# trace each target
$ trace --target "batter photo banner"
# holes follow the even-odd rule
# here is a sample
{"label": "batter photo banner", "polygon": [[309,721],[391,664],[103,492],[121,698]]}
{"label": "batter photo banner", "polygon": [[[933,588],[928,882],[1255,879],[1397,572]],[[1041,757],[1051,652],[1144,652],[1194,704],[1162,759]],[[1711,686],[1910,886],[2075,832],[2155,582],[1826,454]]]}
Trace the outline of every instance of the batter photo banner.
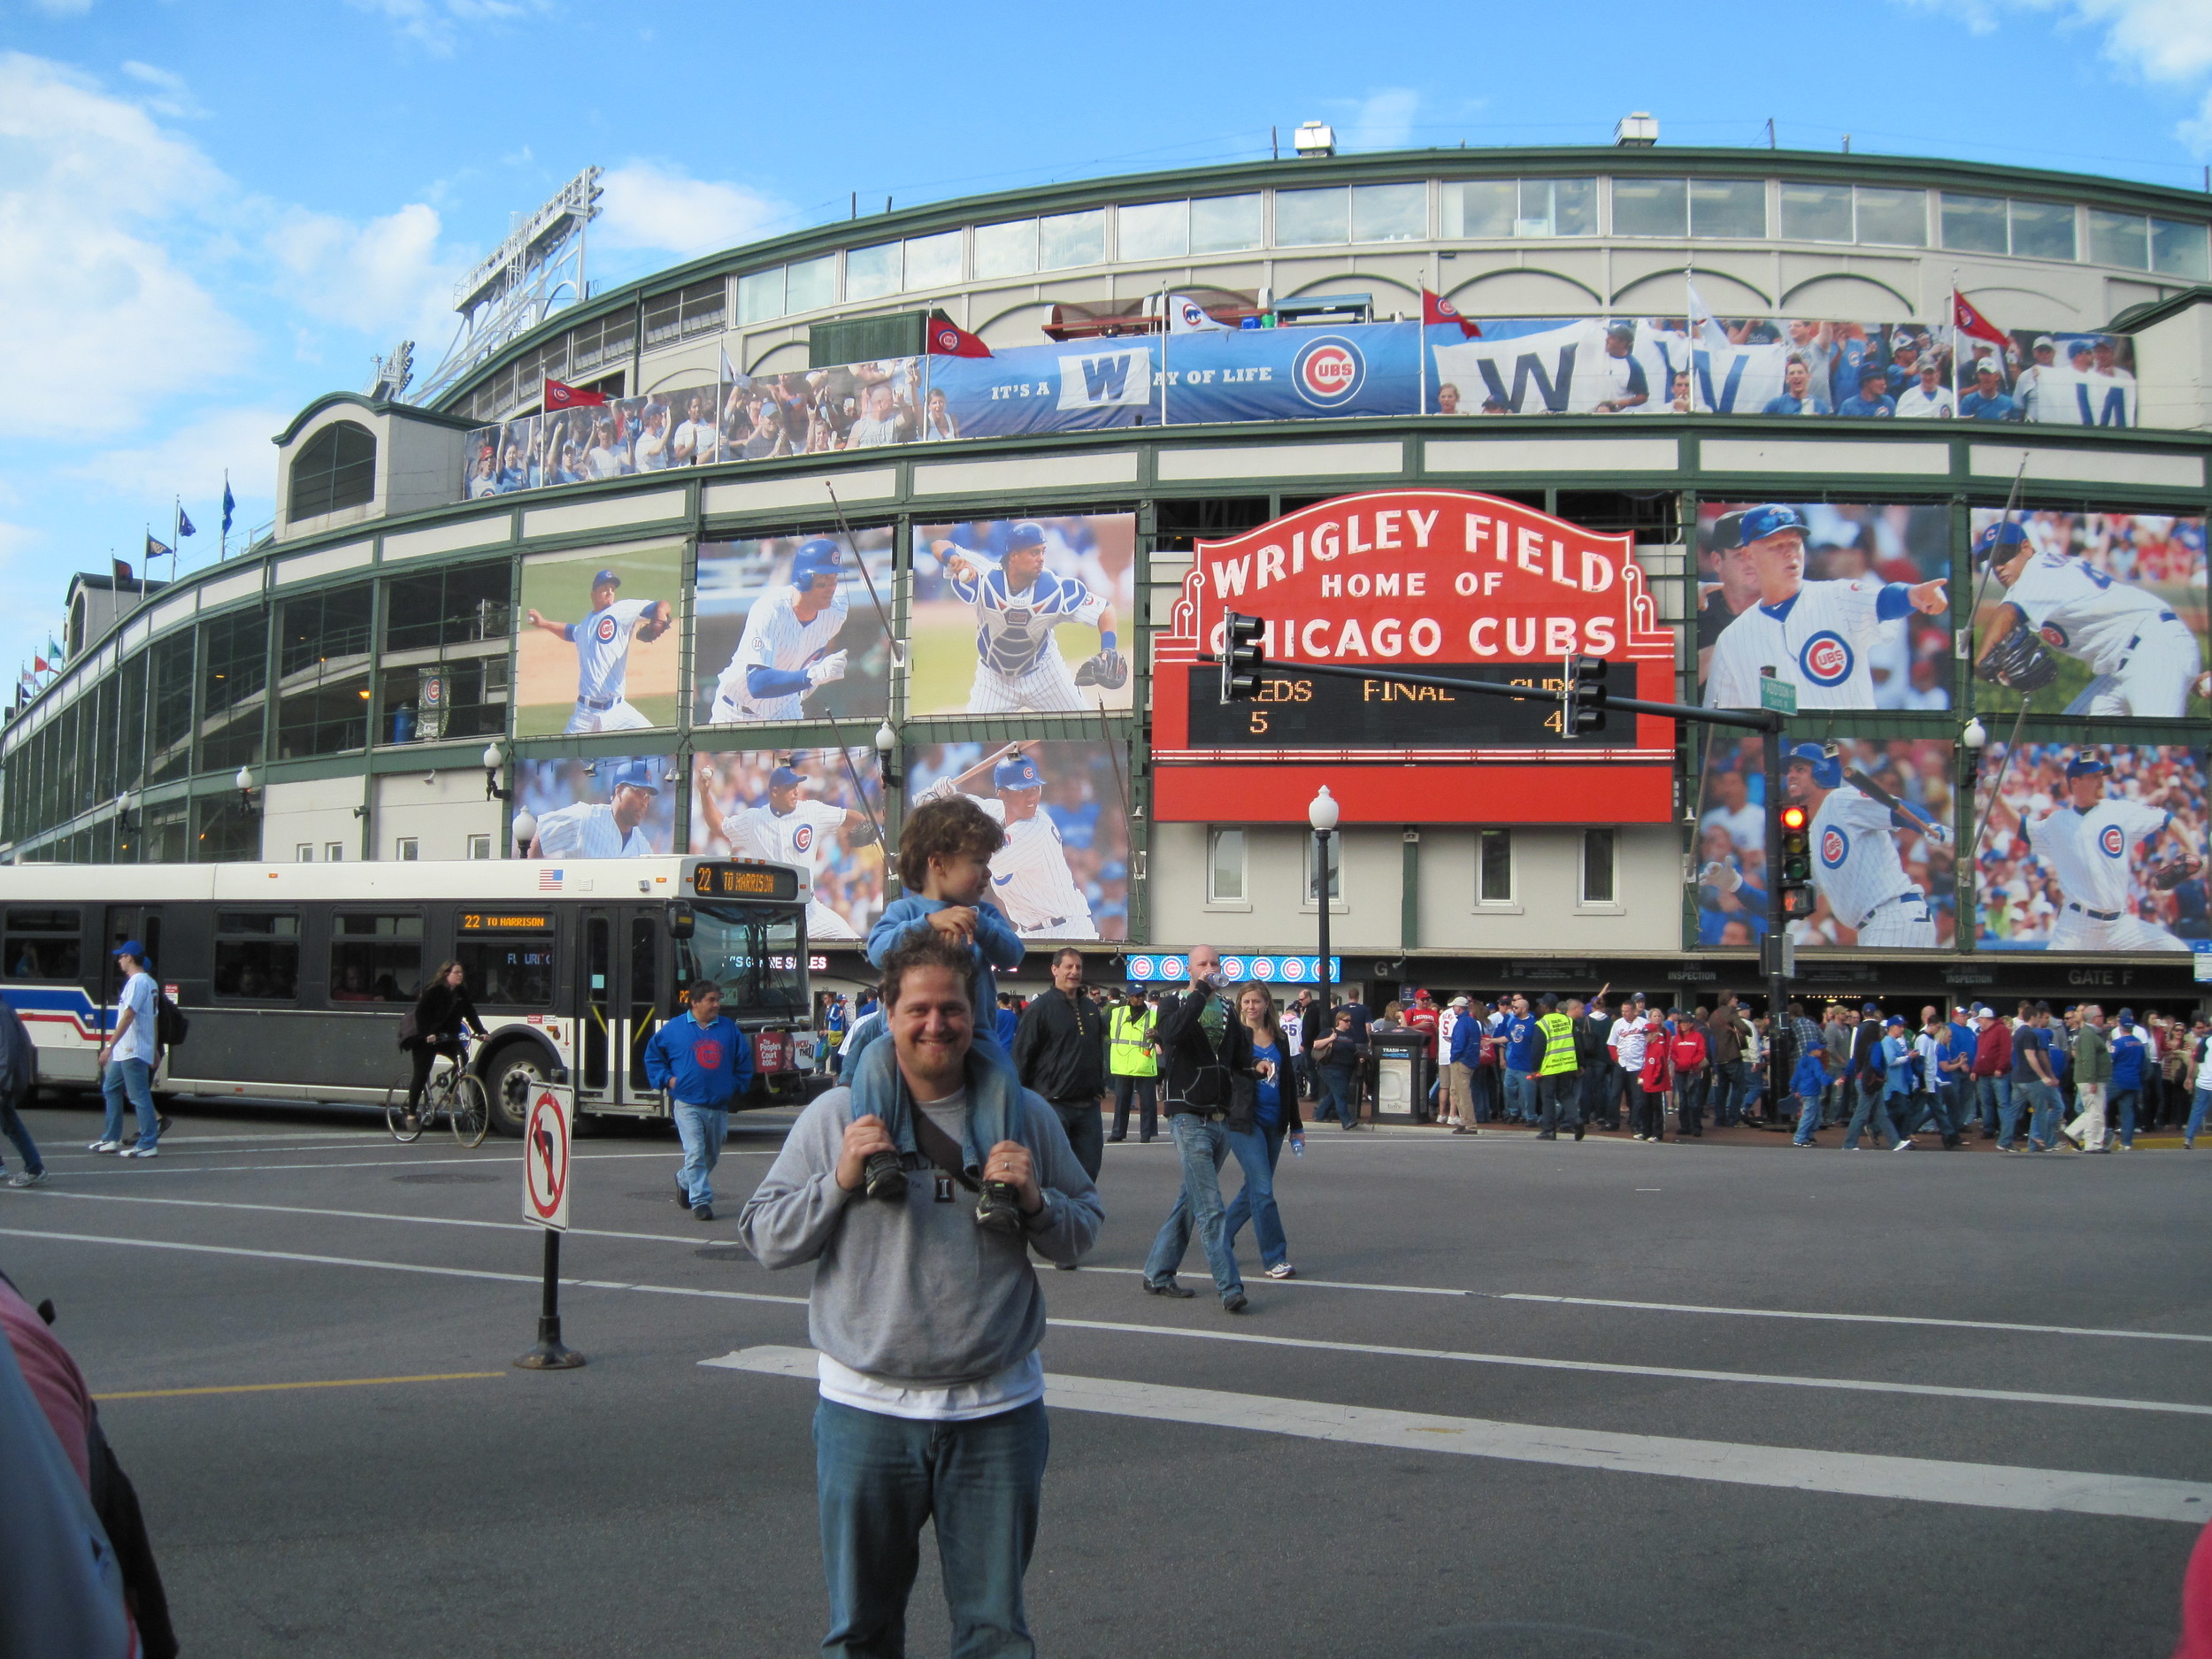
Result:
{"label": "batter photo banner", "polygon": [[887,616],[893,595],[895,532],[886,526],[841,534],[815,534],[702,543],[695,593],[693,722],[703,726],[782,724],[823,719],[865,724],[864,737],[888,714],[893,647]]}
{"label": "batter photo banner", "polygon": [[523,562],[515,711],[516,736],[580,735],[674,726],[679,703],[679,655],[684,544],[678,542],[635,545],[533,557]]}
{"label": "batter photo banner", "polygon": [[2212,939],[2205,875],[2208,851],[2205,754],[2202,749],[2061,743],[2008,745],[1993,742],[1983,753],[1976,806],[1981,840],[1975,859],[1978,947],[1992,950],[2047,950],[2096,954],[2188,951],[2192,941]]}
{"label": "batter photo banner", "polygon": [[1006,829],[1007,843],[991,860],[989,897],[1024,939],[1041,942],[1127,940],[1131,839],[1128,745],[1100,740],[940,744],[909,749],[906,772],[910,807],[957,793],[968,795]]}
{"label": "batter photo banner", "polygon": [[[675,796],[683,780],[676,762],[666,755],[624,757],[529,759],[517,761],[517,824],[514,856],[544,860],[618,858],[672,854]],[[527,837],[520,833],[526,813],[531,820]]]}
{"label": "batter photo banner", "polygon": [[2133,513],[2018,512],[1981,508],[1971,514],[1974,703],[1978,710],[2013,713],[2025,702],[2038,714],[2177,719],[2207,715],[2208,570],[2205,518]]}
{"label": "batter photo banner", "polygon": [[915,526],[911,561],[913,601],[908,622],[912,664],[906,702],[909,717],[1010,714],[1074,714],[1126,711],[1132,708],[1131,657],[1135,649],[1135,516],[1125,513],[969,521]]}
{"label": "batter photo banner", "polygon": [[884,907],[886,861],[879,833],[884,807],[877,754],[872,747],[841,749],[698,753],[692,757],[689,851],[698,856],[764,859],[796,864],[810,872],[813,893],[807,916],[807,934],[813,944],[853,944],[864,940]]}
{"label": "batter photo banner", "polygon": [[1700,702],[1711,708],[1757,708],[1763,668],[1770,665],[1795,688],[1798,710],[1942,710],[1953,707],[1953,655],[1949,594],[1951,557],[1948,509],[1941,506],[1703,502],[1700,503],[1697,640]]}
{"label": "batter photo banner", "polygon": [[[1956,849],[1953,831],[1955,745],[1947,739],[1848,738],[1823,742],[1799,741],[1784,746],[1784,800],[1809,812],[1816,905],[1811,916],[1789,924],[1798,949],[1949,949],[1957,941]],[[1754,945],[1765,933],[1770,877],[1764,854],[1768,816],[1760,738],[1751,737],[1717,745],[1701,781],[1699,809],[1698,937],[1701,947]]]}

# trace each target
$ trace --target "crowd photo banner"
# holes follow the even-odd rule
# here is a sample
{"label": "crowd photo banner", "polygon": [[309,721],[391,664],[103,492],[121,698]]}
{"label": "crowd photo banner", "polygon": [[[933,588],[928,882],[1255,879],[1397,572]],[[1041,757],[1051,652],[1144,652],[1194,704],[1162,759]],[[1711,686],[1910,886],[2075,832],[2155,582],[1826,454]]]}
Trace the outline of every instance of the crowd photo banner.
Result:
{"label": "crowd photo banner", "polygon": [[914,526],[911,600],[908,626],[911,666],[906,698],[909,717],[1118,712],[1132,709],[1133,680],[1129,653],[1135,649],[1135,517],[1119,513],[978,520]]}
{"label": "crowd photo banner", "polygon": [[888,713],[894,651],[888,610],[894,597],[895,532],[886,526],[841,534],[810,534],[701,543],[695,591],[692,717],[697,726],[782,724],[821,719],[867,723],[867,736]]}
{"label": "crowd photo banner", "polygon": [[761,859],[796,864],[809,871],[813,892],[807,916],[808,939],[816,944],[863,941],[885,905],[886,858],[880,833],[884,804],[878,758],[872,747],[821,750],[703,752],[692,756],[690,786],[694,792],[688,838],[690,854],[702,856]]}
{"label": "crowd photo banner", "polygon": [[1952,565],[1950,519],[1947,507],[1815,503],[1700,503],[1698,536],[1697,659],[1700,701],[1707,707],[1758,707],[1764,666],[1794,687],[1800,710],[1875,709],[1939,710],[1953,707],[1953,651],[1947,585]]}
{"label": "crowd photo banner", "polygon": [[681,787],[681,772],[669,756],[625,757],[522,759],[516,765],[518,820],[525,810],[535,818],[528,839],[517,834],[514,856],[547,860],[628,857],[672,854],[676,790]]}
{"label": "crowd photo banner", "polygon": [[2190,747],[1992,742],[1981,756],[1976,807],[1981,838],[1975,859],[1978,946],[1987,950],[2048,950],[2096,954],[2183,951],[2212,936],[2207,905],[2207,782],[2204,749]]}
{"label": "crowd photo banner", "polygon": [[2037,713],[2098,717],[2203,718],[2207,709],[2208,590],[2207,526],[2204,518],[2120,512],[2024,511],[1978,508],[1971,515],[1974,699],[1979,710],[2011,714],[2028,703]]}
{"label": "crowd photo banner", "polygon": [[944,743],[910,749],[905,765],[910,805],[960,793],[970,796],[1006,829],[1007,843],[991,860],[990,898],[1024,939],[1042,941],[1117,941],[1128,939],[1131,832],[1129,748],[1125,742],[1102,740]]}
{"label": "crowd photo banner", "polygon": [[685,544],[657,542],[533,557],[523,561],[515,696],[515,734],[520,737],[588,734],[674,726],[677,717]]}
{"label": "crowd photo banner", "polygon": [[[1955,744],[1947,738],[1842,738],[1825,742],[1785,742],[1784,798],[1809,812],[1816,907],[1812,915],[1790,924],[1790,936],[1800,949],[1949,949],[1957,941],[1956,849],[1953,836]],[[1709,735],[1699,800],[1698,944],[1702,947],[1754,946],[1767,932],[1766,828],[1769,818],[1761,738],[1717,735]]]}

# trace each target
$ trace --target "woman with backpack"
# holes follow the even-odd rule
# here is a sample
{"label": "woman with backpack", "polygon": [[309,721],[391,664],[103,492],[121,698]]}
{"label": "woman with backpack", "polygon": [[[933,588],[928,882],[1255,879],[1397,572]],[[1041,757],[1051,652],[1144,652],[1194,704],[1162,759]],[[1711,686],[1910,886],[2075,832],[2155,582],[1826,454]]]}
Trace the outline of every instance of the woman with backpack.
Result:
{"label": "woman with backpack", "polygon": [[1702,1116],[1709,1048],[1705,1025],[1678,1008],[1672,1011],[1671,1034],[1667,1044],[1671,1079],[1674,1091],[1678,1134],[1693,1138],[1702,1138]]}
{"label": "woman with backpack", "polygon": [[403,1030],[401,1046],[410,1050],[413,1066],[403,1125],[411,1131],[417,1126],[419,1102],[436,1059],[443,1055],[460,1065],[463,1053],[458,1041],[464,1025],[480,1038],[487,1034],[465,987],[465,971],[458,961],[447,961],[420,993],[410,1018],[411,1031]]}

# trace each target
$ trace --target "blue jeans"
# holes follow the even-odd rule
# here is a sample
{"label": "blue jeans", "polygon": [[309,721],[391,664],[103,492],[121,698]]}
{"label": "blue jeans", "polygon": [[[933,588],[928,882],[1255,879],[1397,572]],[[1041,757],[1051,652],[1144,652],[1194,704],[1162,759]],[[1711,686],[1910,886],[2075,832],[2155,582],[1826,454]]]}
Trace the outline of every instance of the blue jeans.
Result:
{"label": "blue jeans", "polygon": [[1471,1085],[1475,1104],[1475,1116],[1478,1125],[1496,1121],[1501,1116],[1499,1071],[1495,1067],[1477,1065]]}
{"label": "blue jeans", "polygon": [[2010,1100],[2010,1085],[2008,1079],[1993,1077],[1984,1077],[1973,1079],[1977,1113],[1984,1131],[1989,1133],[1997,1133]]}
{"label": "blue jeans", "polygon": [[1538,1114],[1532,1076],[1525,1071],[1507,1068],[1503,1071],[1504,1115],[1507,1121],[1533,1121]]}
{"label": "blue jeans", "polygon": [[2204,1125],[2208,1110],[2212,1110],[2212,1088],[2198,1087],[2193,1092],[2192,1108],[2185,1130],[2185,1141],[2191,1148]]}
{"label": "blue jeans", "polygon": [[27,1130],[18,1115],[16,1095],[12,1092],[0,1095],[0,1131],[14,1144],[24,1161],[27,1171],[35,1175],[42,1172],[45,1167],[41,1156]]}
{"label": "blue jeans", "polygon": [[2039,1081],[2028,1086],[2032,1112],[2029,1131],[2031,1145],[2048,1149],[2055,1142],[2056,1128],[2062,1109],[2062,1102],[2057,1087]]}
{"label": "blue jeans", "polygon": [[2108,1102],[2108,1121],[2116,1125],[2117,1138],[2122,1145],[2132,1146],[2137,1127],[2140,1096],[2140,1089],[2127,1089],[2112,1093]]}
{"label": "blue jeans", "polygon": [[1813,1144],[1816,1133],[1821,1125],[1821,1112],[1823,1092],[1794,1096],[1800,1104],[1793,1140],[1798,1145]]}
{"label": "blue jeans", "polygon": [[1890,1097],[1858,1088],[1855,1081],[1852,1086],[1857,1092],[1856,1107],[1846,1129],[1844,1145],[1847,1149],[1857,1149],[1863,1132],[1871,1124],[1878,1141],[1886,1133],[1894,1143],[1906,1138],[1895,1126],[1890,1113]]}
{"label": "blue jeans", "polygon": [[1709,1101],[1715,1126],[1732,1126],[1739,1123],[1758,1097],[1757,1083],[1748,1061],[1740,1060],[1715,1067]]}
{"label": "blue jeans", "polygon": [[814,1417],[820,1540],[832,1618],[821,1651],[845,1659],[896,1659],[905,1652],[905,1610],[919,1563],[919,1535],[926,1521],[935,1523],[942,1581],[952,1627],[950,1659],[1034,1655],[1021,1593],[1038,1526],[1050,1435],[1041,1400],[995,1416],[958,1422],[903,1419],[822,1400]]}
{"label": "blue jeans", "polygon": [[[1225,1122],[1185,1111],[1171,1115],[1168,1124],[1181,1162],[1183,1185],[1175,1205],[1156,1235],[1143,1271],[1147,1282],[1156,1284],[1171,1278],[1179,1267],[1194,1227],[1219,1296],[1225,1301],[1242,1292],[1242,1283],[1225,1232],[1218,1173],[1229,1153],[1231,1137]],[[1324,1067],[1325,1077],[1337,1069]]]}
{"label": "blue jeans", "polygon": [[1692,1135],[1701,1134],[1705,1079],[1701,1073],[1678,1075],[1674,1087],[1678,1133]]}
{"label": "blue jeans", "polygon": [[713,1196],[710,1177],[721,1155],[726,1137],[728,1109],[694,1106],[678,1102],[674,1106],[674,1119],[685,1156],[675,1179],[691,1208],[711,1204]]}
{"label": "blue jeans", "polygon": [[105,1105],[105,1122],[101,1138],[104,1141],[119,1141],[126,1095],[134,1114],[139,1133],[137,1146],[140,1150],[152,1149],[158,1142],[158,1119],[151,1101],[150,1079],[153,1069],[148,1062],[138,1059],[111,1059],[104,1071],[102,1087]]}
{"label": "blue jeans", "polygon": [[1320,1084],[1320,1102],[1315,1114],[1317,1120],[1332,1120],[1346,1125],[1357,1122],[1356,1090],[1354,1075],[1350,1068],[1324,1064],[1316,1067]]}
{"label": "blue jeans", "polygon": [[1256,1124],[1250,1130],[1230,1132],[1228,1142],[1242,1172],[1243,1185],[1225,1209],[1223,1224],[1225,1247],[1233,1253],[1235,1238],[1248,1221],[1252,1222],[1264,1265],[1271,1267],[1286,1259],[1286,1241],[1272,1187],[1273,1175],[1280,1157],[1286,1133],[1281,1126]]}

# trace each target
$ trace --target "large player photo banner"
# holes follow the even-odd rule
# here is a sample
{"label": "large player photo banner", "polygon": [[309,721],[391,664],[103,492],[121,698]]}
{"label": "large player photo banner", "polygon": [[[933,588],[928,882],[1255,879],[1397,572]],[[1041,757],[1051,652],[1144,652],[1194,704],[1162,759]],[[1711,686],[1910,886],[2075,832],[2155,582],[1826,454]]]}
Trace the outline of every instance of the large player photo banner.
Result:
{"label": "large player photo banner", "polygon": [[1131,659],[1135,644],[1135,518],[1124,513],[920,525],[913,529],[909,716],[1125,712],[1132,708]]}
{"label": "large player photo banner", "polygon": [[894,598],[894,531],[886,526],[842,534],[813,534],[703,543],[700,546],[695,594],[692,718],[697,726],[758,726],[822,719],[865,725],[867,737],[887,714],[894,653],[888,609]]}
{"label": "large player photo banner", "polygon": [[1952,640],[1947,583],[1951,564],[1948,509],[1941,506],[1700,503],[1696,651],[1701,703],[1714,709],[1760,707],[1762,668],[1770,665],[1795,689],[1799,710],[1944,710],[1952,707]]}
{"label": "large player photo banner", "polygon": [[691,757],[689,851],[696,856],[762,859],[796,864],[809,871],[813,887],[806,928],[812,943],[863,941],[884,908],[886,857],[880,834],[884,807],[877,754],[870,747],[817,750],[699,753]]}
{"label": "large player photo banner", "polygon": [[1024,939],[1041,941],[1127,940],[1131,835],[1129,751],[1126,744],[1100,740],[937,744],[910,749],[906,761],[909,808],[956,793],[970,796],[1006,829],[1006,845],[992,857],[989,897]]}
{"label": "large player photo banner", "polygon": [[1981,508],[1972,514],[1975,705],[1984,710],[2015,712],[2025,698],[2036,713],[2167,718],[2203,718],[2207,709],[2208,568],[2205,518],[2137,513],[2016,512]]}
{"label": "large player photo banner", "polygon": [[2212,939],[2206,887],[2207,787],[2204,750],[2189,747],[1991,743],[1982,756],[1975,815],[1981,836],[1975,859],[1978,947],[1993,950],[2047,950],[2093,954],[2186,950],[2192,941]]}
{"label": "large player photo banner", "polygon": [[[1845,739],[1784,744],[1784,799],[1808,812],[1816,904],[1813,913],[1789,925],[1798,949],[1949,949],[1957,938],[1956,851],[1952,833],[1954,744],[1949,739]],[[1765,933],[1770,874],[1764,856],[1767,819],[1761,738],[1715,741],[1703,772],[1699,808],[1698,943],[1707,947],[1749,946]]]}
{"label": "large player photo banner", "polygon": [[672,854],[676,792],[682,787],[680,768],[669,756],[518,760],[516,766],[517,811],[514,856],[546,860],[618,858]]}
{"label": "large player photo banner", "polygon": [[515,696],[516,736],[582,735],[674,726],[677,716],[684,544],[654,542],[530,557],[523,563]]}

